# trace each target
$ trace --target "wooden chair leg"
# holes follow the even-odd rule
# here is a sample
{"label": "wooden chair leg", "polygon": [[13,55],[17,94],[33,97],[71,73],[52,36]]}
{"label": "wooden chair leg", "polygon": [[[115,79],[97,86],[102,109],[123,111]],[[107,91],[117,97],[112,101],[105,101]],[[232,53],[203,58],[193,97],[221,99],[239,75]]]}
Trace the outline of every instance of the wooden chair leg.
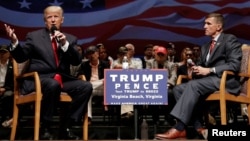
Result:
{"label": "wooden chair leg", "polygon": [[17,106],[18,105],[14,105],[13,116],[13,121],[12,126],[10,139],[11,141],[15,140],[16,133],[17,125],[18,118],[19,110]]}
{"label": "wooden chair leg", "polygon": [[86,141],[88,140],[88,114],[86,111],[86,114],[84,116],[83,129],[83,140]]}
{"label": "wooden chair leg", "polygon": [[226,103],[226,101],[222,101],[221,99],[220,103],[220,107],[221,121],[221,125],[227,125],[227,117],[226,119],[227,114]]}
{"label": "wooden chair leg", "polygon": [[35,114],[34,118],[35,116],[34,123],[34,140],[39,140],[39,135],[40,123],[40,119],[41,105],[41,101],[37,102],[36,101],[35,108]]}
{"label": "wooden chair leg", "polygon": [[248,125],[250,125],[250,104],[248,104],[247,109],[247,113],[248,115],[247,114],[248,120]]}

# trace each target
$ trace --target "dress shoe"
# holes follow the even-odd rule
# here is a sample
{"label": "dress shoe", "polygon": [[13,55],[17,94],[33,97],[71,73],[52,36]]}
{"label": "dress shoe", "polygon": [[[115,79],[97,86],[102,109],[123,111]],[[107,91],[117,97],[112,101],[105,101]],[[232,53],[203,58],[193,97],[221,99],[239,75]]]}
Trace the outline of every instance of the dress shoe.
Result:
{"label": "dress shoe", "polygon": [[68,140],[79,140],[80,138],[73,133],[69,128],[67,128],[65,129],[60,131],[59,135],[59,139]]}
{"label": "dress shoe", "polygon": [[41,129],[40,140],[53,140],[53,137],[51,133],[50,133],[48,128],[43,128],[45,129]]}
{"label": "dress shoe", "polygon": [[180,131],[176,130],[178,129],[172,128],[166,132],[162,134],[156,134],[155,138],[158,139],[163,140],[167,139],[171,139],[184,138],[182,139],[186,138],[186,130]]}
{"label": "dress shoe", "polygon": [[208,135],[208,129],[203,128],[200,128],[196,129],[197,133],[205,139],[207,139]]}

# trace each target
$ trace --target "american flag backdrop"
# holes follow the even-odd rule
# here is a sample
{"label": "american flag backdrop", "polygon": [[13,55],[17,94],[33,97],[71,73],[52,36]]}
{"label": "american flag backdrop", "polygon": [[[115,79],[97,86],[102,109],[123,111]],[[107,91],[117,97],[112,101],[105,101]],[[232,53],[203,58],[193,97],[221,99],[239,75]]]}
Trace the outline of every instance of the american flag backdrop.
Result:
{"label": "american flag backdrop", "polygon": [[226,20],[225,32],[234,34],[239,38],[240,42],[250,44],[250,0],[0,0],[0,44],[9,44],[9,40],[7,39],[3,24],[6,23],[14,27],[20,41],[24,41],[27,33],[34,30],[39,29],[44,27],[43,14],[43,9],[50,5],[59,5],[63,7],[65,17],[62,30],[75,35],[79,38],[79,43],[85,48],[90,45],[94,45],[98,43],[102,43],[108,48],[108,52],[114,56],[118,47],[129,42],[135,44],[137,55],[143,53],[143,47],[147,44],[152,44],[165,45],[169,42],[174,43],[177,50],[187,46],[199,46],[209,41],[208,37],[204,36],[203,23],[204,25],[204,18],[208,13],[217,12],[223,14]]}

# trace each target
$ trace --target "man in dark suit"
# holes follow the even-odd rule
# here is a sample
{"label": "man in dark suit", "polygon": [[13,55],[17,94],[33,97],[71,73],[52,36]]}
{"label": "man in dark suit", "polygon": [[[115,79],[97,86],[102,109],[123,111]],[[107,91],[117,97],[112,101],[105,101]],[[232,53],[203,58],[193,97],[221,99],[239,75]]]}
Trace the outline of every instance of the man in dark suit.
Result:
{"label": "man in dark suit", "polygon": [[[78,137],[72,134],[70,129],[72,122],[77,121],[82,118],[83,113],[86,111],[88,101],[92,92],[92,86],[89,82],[76,79],[70,75],[70,64],[77,65],[81,63],[81,57],[76,48],[77,39],[75,36],[61,32],[61,26],[64,20],[62,7],[56,6],[50,6],[44,9],[44,20],[46,28],[31,32],[27,34],[26,41],[23,46],[20,44],[13,28],[5,24],[5,29],[11,41],[9,49],[14,59],[20,63],[29,60],[29,65],[26,72],[37,71],[41,80],[42,94],[43,92],[41,113],[42,129],[43,133],[41,138],[46,139],[51,139],[51,135],[48,131],[52,117],[57,106],[61,92],[67,92],[71,96],[72,100],[64,120],[60,128],[59,139],[77,139]],[[24,94],[34,90],[32,83],[35,83],[31,80],[24,80],[22,89]]]}
{"label": "man in dark suit", "polygon": [[[177,102],[171,113],[178,121],[176,125],[172,128],[166,132],[162,134],[156,134],[156,138],[161,139],[167,139],[186,138],[186,126],[192,121],[196,130],[201,135],[205,130],[202,125],[199,119],[203,116],[201,111],[203,106],[198,104],[204,103],[204,98],[213,92],[218,90],[219,88],[220,81],[223,71],[227,70],[232,71],[237,73],[240,67],[242,56],[241,44],[234,35],[230,34],[224,34],[223,31],[224,19],[222,15],[217,13],[212,13],[205,17],[205,23],[204,27],[205,31],[205,35],[209,36],[215,41],[215,45],[213,49],[210,49],[210,42],[206,44],[201,47],[201,57],[196,65],[192,67],[193,71],[193,80],[188,81],[187,83],[183,83],[174,87],[173,91]],[[236,95],[240,92],[240,83],[238,78],[234,77],[230,77],[227,81],[227,91]]]}

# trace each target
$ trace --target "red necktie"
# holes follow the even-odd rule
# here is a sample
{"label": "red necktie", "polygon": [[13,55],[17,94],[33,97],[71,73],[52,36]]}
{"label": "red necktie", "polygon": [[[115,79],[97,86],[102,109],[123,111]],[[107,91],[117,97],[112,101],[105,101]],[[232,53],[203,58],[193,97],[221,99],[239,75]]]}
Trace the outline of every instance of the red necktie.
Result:
{"label": "red necktie", "polygon": [[[57,43],[55,38],[52,38],[52,45],[55,58],[55,61],[58,68],[59,63],[58,60],[57,46]],[[63,87],[61,76],[60,74],[55,74],[54,79],[60,83],[61,87]]]}
{"label": "red necktie", "polygon": [[57,47],[57,43],[55,38],[52,38],[52,45],[55,58],[56,65],[58,66],[58,60]]}
{"label": "red necktie", "polygon": [[209,48],[210,53],[210,55],[212,51],[215,46],[216,41],[214,40],[213,39],[210,45],[210,50]]}

